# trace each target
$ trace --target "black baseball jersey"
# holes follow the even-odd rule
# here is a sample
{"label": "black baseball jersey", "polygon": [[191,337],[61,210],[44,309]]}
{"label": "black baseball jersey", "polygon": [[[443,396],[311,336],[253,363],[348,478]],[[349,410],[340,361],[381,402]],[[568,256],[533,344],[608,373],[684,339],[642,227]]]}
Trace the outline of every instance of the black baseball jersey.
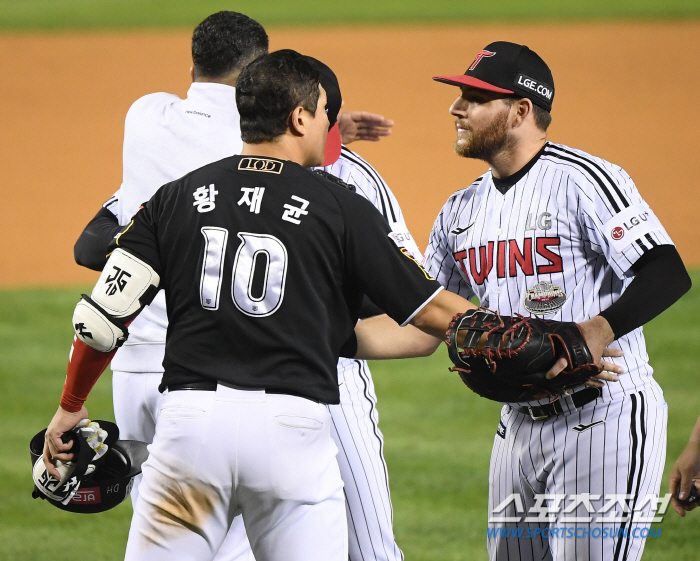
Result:
{"label": "black baseball jersey", "polygon": [[165,291],[169,323],[165,349],[163,386],[206,379],[226,382],[245,388],[256,388],[305,396],[327,403],[339,403],[336,364],[339,356],[354,356],[356,349],[354,330],[363,293],[383,308],[397,322],[404,325],[441,288],[406,251],[397,246],[382,215],[362,197],[290,161],[242,156],[236,156],[212,163],[160,188],[135,216],[131,226],[117,239],[117,244],[147,261],[161,275],[161,286]]}

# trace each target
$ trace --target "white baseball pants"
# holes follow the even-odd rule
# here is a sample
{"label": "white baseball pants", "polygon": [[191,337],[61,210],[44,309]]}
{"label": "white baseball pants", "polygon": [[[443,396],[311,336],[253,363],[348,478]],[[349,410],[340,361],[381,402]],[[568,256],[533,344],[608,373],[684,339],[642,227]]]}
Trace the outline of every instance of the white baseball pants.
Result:
{"label": "white baseball pants", "polygon": [[[377,399],[371,374],[365,361],[341,359],[338,365],[340,404],[329,406],[332,419],[331,434],[339,450],[337,458],[344,484],[349,532],[349,561],[403,561],[403,554],[395,540],[393,530],[393,512],[389,489],[387,468],[383,455],[383,436],[378,426]],[[115,417],[123,438],[152,442],[155,431],[155,419],[161,395],[157,389],[163,373],[134,373],[114,371],[113,380]],[[228,534],[216,557],[216,561],[254,561],[245,531],[243,520],[240,516],[234,519]],[[139,475],[132,492],[132,503],[137,503]]]}
{"label": "white baseball pants", "polygon": [[211,560],[217,554],[236,515],[242,513],[252,549],[257,561],[345,561],[348,555],[347,532],[343,486],[336,459],[337,449],[330,435],[330,416],[327,406],[299,397],[233,389],[219,384],[217,391],[177,391],[164,394],[160,402],[155,435],[143,473],[126,551],[126,561]]}

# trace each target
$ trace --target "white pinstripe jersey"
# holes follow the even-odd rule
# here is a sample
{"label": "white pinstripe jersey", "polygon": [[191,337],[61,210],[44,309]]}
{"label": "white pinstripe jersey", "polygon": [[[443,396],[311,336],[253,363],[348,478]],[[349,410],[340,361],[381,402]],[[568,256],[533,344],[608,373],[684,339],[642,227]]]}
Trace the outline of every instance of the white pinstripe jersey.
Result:
{"label": "white pinstripe jersey", "polygon": [[[542,317],[562,321],[586,321],[616,301],[631,281],[631,265],[654,246],[673,243],[663,227],[641,196],[628,174],[620,167],[581,151],[547,141],[540,153],[511,179],[515,183],[506,190],[500,180],[502,192],[497,189],[490,170],[465,189],[458,191],[449,198],[434,223],[424,261],[425,267],[444,287],[467,298],[478,297],[482,305],[508,315],[515,313],[530,315],[523,305],[526,291],[542,280],[564,289],[566,301],[560,311]],[[641,327],[612,343],[624,351],[625,357],[613,360],[626,368],[618,383],[607,384],[603,397],[608,398],[637,390],[653,379]]]}
{"label": "white pinstripe jersey", "polygon": [[[388,222],[391,229],[396,236],[395,240],[403,245],[416,260],[421,261],[423,256],[407,228],[402,212],[397,200],[382,178],[372,166],[361,157],[342,145],[340,158],[333,165],[322,168],[327,172],[356,187],[356,192],[367,199],[381,212]],[[366,366],[366,362],[341,357],[338,362],[339,371],[357,368],[358,363],[361,372]]]}
{"label": "white pinstripe jersey", "polygon": [[422,255],[410,233],[406,224],[400,207],[397,200],[382,178],[372,166],[361,157],[342,145],[340,159],[335,163],[322,169],[348,183],[355,186],[358,193],[368,200],[383,214],[395,236],[394,240],[405,247],[418,262],[422,259]]}

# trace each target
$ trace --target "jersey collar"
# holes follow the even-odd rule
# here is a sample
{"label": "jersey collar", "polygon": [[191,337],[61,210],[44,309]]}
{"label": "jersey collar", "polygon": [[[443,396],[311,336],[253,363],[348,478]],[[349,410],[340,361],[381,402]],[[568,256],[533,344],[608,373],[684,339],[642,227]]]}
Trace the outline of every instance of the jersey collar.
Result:
{"label": "jersey collar", "polygon": [[236,104],[235,91],[235,87],[219,83],[207,82],[193,82],[190,87],[187,94],[187,99],[200,105],[213,106],[221,111],[238,113]]}
{"label": "jersey collar", "polygon": [[525,166],[515,173],[505,178],[497,178],[492,175],[492,180],[495,187],[501,194],[504,194],[527,174],[541,156],[548,145],[546,141],[542,148]]}

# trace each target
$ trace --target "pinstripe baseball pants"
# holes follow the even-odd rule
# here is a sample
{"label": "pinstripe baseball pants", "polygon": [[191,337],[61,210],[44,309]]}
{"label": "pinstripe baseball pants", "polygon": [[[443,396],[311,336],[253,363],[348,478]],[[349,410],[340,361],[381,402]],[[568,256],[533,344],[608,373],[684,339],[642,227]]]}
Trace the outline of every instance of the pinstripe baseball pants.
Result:
{"label": "pinstripe baseball pants", "polygon": [[[666,454],[667,407],[660,387],[653,381],[636,392],[624,394],[609,401],[598,399],[577,410],[537,421],[509,406],[504,406],[492,453],[490,472],[488,553],[491,561],[638,561],[641,557],[645,541],[643,529],[649,527],[649,522],[624,521],[626,508],[645,518],[652,517],[657,504],[644,501],[648,495],[658,493]],[[549,511],[558,500],[559,507]]]}

